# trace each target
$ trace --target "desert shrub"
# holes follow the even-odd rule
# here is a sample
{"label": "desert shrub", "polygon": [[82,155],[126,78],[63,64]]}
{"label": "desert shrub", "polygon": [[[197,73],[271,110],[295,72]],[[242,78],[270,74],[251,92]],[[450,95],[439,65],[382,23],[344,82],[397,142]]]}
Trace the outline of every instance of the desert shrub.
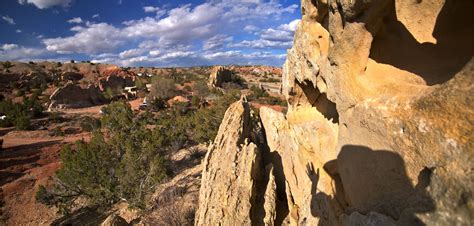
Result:
{"label": "desert shrub", "polygon": [[253,86],[249,89],[252,91],[252,95],[251,98],[253,99],[257,99],[265,97],[269,97],[269,94],[262,89],[256,86]]}
{"label": "desert shrub", "polygon": [[13,67],[13,64],[11,62],[7,61],[6,61],[2,63],[3,68],[7,70],[12,67]]}
{"label": "desert shrub", "polygon": [[197,95],[201,100],[203,99],[210,94],[210,91],[207,85],[203,80],[198,80],[200,81],[196,81],[193,85],[193,89]]}
{"label": "desert shrub", "polygon": [[190,136],[194,141],[200,143],[207,142],[214,139],[217,134],[220,125],[226,110],[230,105],[232,103],[238,100],[240,96],[240,91],[236,90],[231,90],[221,97],[214,103],[210,107],[206,108],[201,108],[189,117],[191,121],[190,126],[193,129]]}
{"label": "desert shrub", "polygon": [[159,111],[165,109],[167,105],[166,101],[162,98],[153,98],[150,102],[150,106],[151,110],[155,111]]}
{"label": "desert shrub", "polygon": [[72,145],[65,146],[61,154],[62,166],[57,172],[58,183],[52,189],[54,196],[58,198],[54,205],[58,206],[66,214],[78,197],[86,197],[90,205],[108,207],[120,200],[125,200],[134,207],[143,208],[145,196],[149,194],[155,184],[159,183],[166,175],[166,163],[160,150],[164,143],[165,135],[158,130],[148,130],[143,122],[138,121],[128,103],[121,101],[117,101],[104,108],[101,123],[104,131],[98,130],[94,131],[90,142],[79,141]]}
{"label": "desert shrub", "polygon": [[38,91],[33,92],[32,96],[28,98],[24,98],[23,103],[23,104],[27,110],[28,109],[31,112],[33,117],[39,117],[43,115],[44,108],[41,104],[39,100],[39,95],[41,94],[41,90],[36,90]]}
{"label": "desert shrub", "polygon": [[13,123],[14,124],[16,129],[19,130],[28,130],[30,128],[31,122],[30,117],[24,114],[21,114],[14,118]]}
{"label": "desert shrub", "polygon": [[90,132],[100,128],[101,127],[100,120],[92,117],[87,116],[83,118],[80,123],[80,126],[84,132],[85,131]]}
{"label": "desert shrub", "polygon": [[146,88],[146,84],[141,78],[137,78],[134,82],[134,84],[137,88],[137,89],[141,90]]}
{"label": "desert shrub", "polygon": [[49,192],[46,188],[45,186],[41,185],[38,188],[38,189],[35,196],[36,201],[45,204],[52,204],[54,197],[54,195]]}
{"label": "desert shrub", "polygon": [[191,105],[197,107],[199,106],[201,101],[199,97],[197,96],[193,96],[191,100]]}
{"label": "desert shrub", "polygon": [[25,104],[17,103],[15,103],[10,100],[2,100],[4,101],[0,101],[0,112],[4,113],[6,117],[0,124],[1,127],[15,126],[15,128],[21,130],[25,130],[30,128],[30,118],[33,114],[31,111],[30,107]]}
{"label": "desert shrub", "polygon": [[185,85],[183,89],[188,92],[191,92],[192,91],[192,87],[188,85]]}
{"label": "desert shrub", "polygon": [[176,88],[174,80],[160,77],[154,77],[152,81],[152,84],[151,89],[149,95],[150,99],[157,98],[169,99],[175,95],[176,95]]}

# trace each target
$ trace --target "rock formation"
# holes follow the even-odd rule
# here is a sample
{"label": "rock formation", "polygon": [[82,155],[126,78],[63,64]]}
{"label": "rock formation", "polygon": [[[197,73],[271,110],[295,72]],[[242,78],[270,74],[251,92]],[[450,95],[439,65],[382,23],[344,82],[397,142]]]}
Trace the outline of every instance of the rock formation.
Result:
{"label": "rock formation", "polygon": [[135,86],[134,85],[134,80],[137,76],[135,73],[119,69],[120,68],[112,68],[114,69],[109,69],[103,72],[103,74],[101,74],[105,77],[99,80],[99,87],[101,91],[106,91],[108,87],[109,88],[113,90],[120,90],[120,91],[125,87]]}
{"label": "rock formation", "polygon": [[[235,117],[235,122],[226,115],[215,142],[210,148],[204,163],[205,171],[202,181],[198,225],[230,224],[247,225],[254,224],[281,225],[472,225],[474,221],[474,175],[472,168],[474,157],[474,63],[473,57],[474,23],[472,1],[411,1],[407,0],[347,1],[302,0],[302,19],[297,28],[293,47],[289,50],[283,70],[282,91],[288,102],[288,112],[284,114],[263,106],[259,111],[265,139],[254,148],[248,148],[251,142],[244,142],[247,128],[241,115],[235,104],[227,111]],[[260,177],[249,176],[248,169],[256,168],[262,173]],[[276,197],[271,195],[271,190],[276,190]]]}
{"label": "rock formation", "polygon": [[84,78],[85,77],[81,74],[76,72],[63,72],[61,75],[61,80],[64,81],[78,81]]}
{"label": "rock formation", "polygon": [[105,100],[101,94],[98,88],[92,86],[86,87],[88,88],[83,88],[77,85],[72,82],[68,82],[66,85],[54,91],[50,98],[50,104],[49,109],[51,110],[57,108],[76,108],[87,107],[101,104],[105,103]]}
{"label": "rock formation", "polygon": [[208,81],[208,86],[212,88],[218,88],[218,87],[222,88],[222,84],[226,82],[231,82],[232,80],[232,71],[229,70],[222,66],[216,66],[213,68]]}

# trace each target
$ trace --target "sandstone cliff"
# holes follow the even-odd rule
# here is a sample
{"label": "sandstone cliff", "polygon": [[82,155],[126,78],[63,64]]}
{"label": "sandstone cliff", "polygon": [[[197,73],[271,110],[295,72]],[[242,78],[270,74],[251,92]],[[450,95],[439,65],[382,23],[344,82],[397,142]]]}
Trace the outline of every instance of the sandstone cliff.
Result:
{"label": "sandstone cliff", "polygon": [[245,139],[259,134],[248,133],[254,128],[245,122],[247,111],[243,102],[235,103],[228,111],[214,143],[209,149],[204,165],[197,225],[281,225],[472,225],[474,221],[474,175],[472,169],[474,157],[474,64],[473,55],[474,25],[472,1],[413,1],[409,0],[349,1],[302,0],[302,19],[296,31],[293,48],[289,50],[283,70],[282,91],[288,102],[289,111],[285,114],[266,108],[259,109],[264,139]]}

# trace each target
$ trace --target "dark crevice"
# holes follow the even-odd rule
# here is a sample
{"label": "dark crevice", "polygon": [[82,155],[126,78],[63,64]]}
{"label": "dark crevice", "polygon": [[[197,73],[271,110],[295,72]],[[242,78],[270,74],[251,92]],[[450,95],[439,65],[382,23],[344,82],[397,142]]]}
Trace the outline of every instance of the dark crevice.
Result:
{"label": "dark crevice", "polygon": [[257,144],[258,148],[261,153],[262,159],[262,172],[265,172],[263,178],[259,183],[257,187],[257,199],[254,206],[252,204],[252,211],[254,218],[253,225],[264,225],[263,221],[265,217],[264,207],[265,199],[264,201],[266,188],[269,182],[269,175],[271,167],[273,167],[273,173],[275,178],[276,190],[276,214],[275,225],[282,225],[283,221],[288,216],[289,211],[285,188],[285,182],[286,180],[283,169],[283,165],[281,157],[276,151],[271,151],[267,143],[264,128],[262,127],[259,132],[258,138],[255,143]]}

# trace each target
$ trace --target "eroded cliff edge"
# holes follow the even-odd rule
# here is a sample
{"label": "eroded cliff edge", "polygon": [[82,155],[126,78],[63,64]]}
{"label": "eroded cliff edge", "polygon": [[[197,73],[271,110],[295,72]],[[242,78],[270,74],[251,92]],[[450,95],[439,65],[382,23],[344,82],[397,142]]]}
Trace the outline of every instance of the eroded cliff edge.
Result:
{"label": "eroded cliff edge", "polygon": [[290,106],[286,115],[268,108],[260,108],[260,119],[252,117],[245,100],[235,103],[227,112],[215,141],[209,149],[204,165],[199,208],[196,218],[197,225],[252,225],[368,225],[472,225],[474,221],[474,176],[472,167],[474,158],[474,63],[473,57],[474,23],[472,1],[415,1],[411,0],[347,1],[302,0],[302,19],[297,28],[293,48],[289,50],[282,82],[282,90]]}

